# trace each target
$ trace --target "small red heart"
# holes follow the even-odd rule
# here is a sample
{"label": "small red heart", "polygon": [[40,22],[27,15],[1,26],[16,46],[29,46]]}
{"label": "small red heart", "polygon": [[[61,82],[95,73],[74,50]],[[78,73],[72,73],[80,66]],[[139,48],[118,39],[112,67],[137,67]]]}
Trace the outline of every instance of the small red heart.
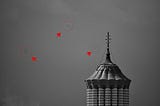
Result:
{"label": "small red heart", "polygon": [[92,52],[91,54],[91,51],[88,51],[87,54],[89,56],[91,56]]}
{"label": "small red heart", "polygon": [[57,36],[58,38],[61,37],[61,32],[57,32]]}
{"label": "small red heart", "polygon": [[32,60],[33,62],[37,61],[37,57],[33,56],[32,55]]}

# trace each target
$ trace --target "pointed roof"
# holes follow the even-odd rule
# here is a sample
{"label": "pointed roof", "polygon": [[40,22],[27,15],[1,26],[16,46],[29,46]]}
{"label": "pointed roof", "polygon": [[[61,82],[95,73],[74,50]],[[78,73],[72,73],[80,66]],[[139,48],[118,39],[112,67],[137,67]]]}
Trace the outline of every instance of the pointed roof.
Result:
{"label": "pointed roof", "polygon": [[106,40],[107,42],[107,49],[105,61],[103,64],[98,65],[97,69],[96,70],[87,80],[120,80],[129,81],[131,80],[127,78],[121,71],[118,66],[111,61],[110,54],[109,46],[110,40],[110,35],[108,31]]}

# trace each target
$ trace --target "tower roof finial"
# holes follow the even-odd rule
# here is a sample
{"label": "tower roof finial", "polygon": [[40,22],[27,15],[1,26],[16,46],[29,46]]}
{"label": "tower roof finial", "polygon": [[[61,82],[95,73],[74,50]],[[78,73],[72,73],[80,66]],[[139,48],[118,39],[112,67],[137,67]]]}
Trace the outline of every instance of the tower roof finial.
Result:
{"label": "tower roof finial", "polygon": [[109,48],[109,44],[111,39],[110,36],[109,32],[108,31],[106,35],[107,39],[106,37],[107,45],[108,50]]}
{"label": "tower roof finial", "polygon": [[110,58],[110,53],[109,48],[110,40],[111,40],[109,32],[107,32],[106,37],[106,39],[104,39],[108,42],[106,42],[107,44],[107,50],[105,63],[106,64],[112,63],[111,59]]}

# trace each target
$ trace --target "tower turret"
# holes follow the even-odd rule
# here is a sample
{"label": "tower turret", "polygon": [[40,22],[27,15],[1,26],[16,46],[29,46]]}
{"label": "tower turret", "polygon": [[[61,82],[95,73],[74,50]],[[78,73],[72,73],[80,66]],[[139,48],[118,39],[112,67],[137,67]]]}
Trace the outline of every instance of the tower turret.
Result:
{"label": "tower turret", "polygon": [[105,62],[99,65],[98,66],[94,73],[87,79],[85,81],[87,85],[87,106],[129,106],[129,87],[131,80],[126,77],[121,71],[119,67],[111,61],[109,47],[110,36],[108,31],[107,36],[107,49]]}

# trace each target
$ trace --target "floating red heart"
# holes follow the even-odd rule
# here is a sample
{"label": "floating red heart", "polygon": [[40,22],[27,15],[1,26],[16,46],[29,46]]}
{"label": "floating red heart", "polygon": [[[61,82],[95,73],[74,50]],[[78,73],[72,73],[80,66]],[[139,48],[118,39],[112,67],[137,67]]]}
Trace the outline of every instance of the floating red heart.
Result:
{"label": "floating red heart", "polygon": [[87,54],[89,56],[91,56],[92,52],[90,51],[88,51]]}
{"label": "floating red heart", "polygon": [[32,60],[33,62],[37,61],[37,57],[33,56],[32,55]]}
{"label": "floating red heart", "polygon": [[60,38],[61,36],[61,32],[57,32],[57,37]]}

